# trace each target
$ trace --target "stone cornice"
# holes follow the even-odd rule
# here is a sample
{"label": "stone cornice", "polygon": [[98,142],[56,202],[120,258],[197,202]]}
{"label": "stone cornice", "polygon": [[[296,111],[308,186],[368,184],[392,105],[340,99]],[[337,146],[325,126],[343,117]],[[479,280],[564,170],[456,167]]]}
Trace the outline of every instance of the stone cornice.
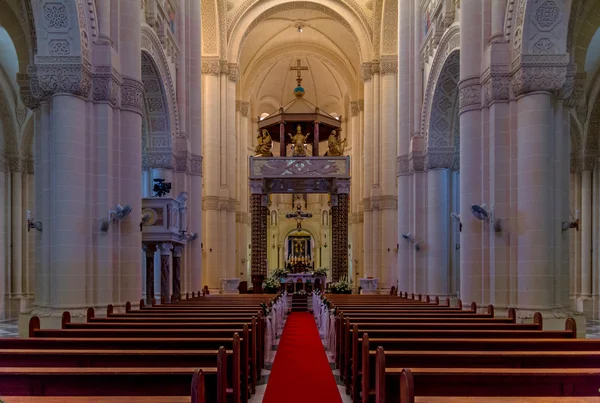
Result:
{"label": "stone cornice", "polygon": [[366,62],[361,64],[361,79],[363,83],[365,83],[371,81],[372,75],[372,63]]}
{"label": "stone cornice", "polygon": [[567,78],[569,67],[569,54],[549,54],[547,55],[523,55],[513,62],[511,83],[514,96],[517,97],[531,92],[544,91],[556,94],[564,90],[567,83]]}

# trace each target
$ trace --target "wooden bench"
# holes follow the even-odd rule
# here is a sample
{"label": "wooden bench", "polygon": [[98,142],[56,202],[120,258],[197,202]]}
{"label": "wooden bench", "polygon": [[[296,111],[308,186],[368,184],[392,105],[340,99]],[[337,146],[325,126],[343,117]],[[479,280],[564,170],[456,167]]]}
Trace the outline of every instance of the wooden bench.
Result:
{"label": "wooden bench", "polygon": [[414,396],[469,396],[498,397],[502,396],[513,397],[555,397],[566,396],[593,397],[597,402],[599,398],[598,384],[600,377],[600,369],[574,369],[554,368],[550,369],[496,368],[385,368],[383,349],[377,351],[382,357],[378,359],[375,401],[379,403],[403,403],[414,402]]}

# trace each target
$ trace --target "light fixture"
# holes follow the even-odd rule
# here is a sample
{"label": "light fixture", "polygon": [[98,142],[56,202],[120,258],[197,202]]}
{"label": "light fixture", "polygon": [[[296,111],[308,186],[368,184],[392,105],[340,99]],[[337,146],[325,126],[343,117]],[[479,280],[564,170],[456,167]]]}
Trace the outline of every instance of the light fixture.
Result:
{"label": "light fixture", "polygon": [[576,215],[575,219],[571,214],[571,219],[566,221],[562,221],[561,225],[561,229],[563,232],[570,229],[575,228],[577,232],[578,230],[579,232],[579,225],[580,221],[579,216],[579,210],[576,211]]}
{"label": "light fixture", "polygon": [[460,218],[460,214],[457,214],[453,212],[450,214],[453,220],[459,224],[459,232],[462,232],[462,224]]}
{"label": "light fixture", "polygon": [[493,228],[495,232],[501,232],[502,230],[500,220],[494,220],[492,211],[488,211],[487,205],[485,203],[480,205],[475,205],[475,204],[471,206],[471,211],[474,216],[479,220],[492,223],[493,224]]}
{"label": "light fixture", "polygon": [[27,230],[29,233],[30,229],[34,228],[39,231],[42,232],[42,222],[40,221],[35,221],[30,211],[28,209],[27,214]]}
{"label": "light fixture", "polygon": [[408,243],[412,243],[414,246],[415,250],[420,250],[420,242],[416,241],[415,239],[410,232],[408,233],[402,234],[402,238]]}
{"label": "light fixture", "polygon": [[305,26],[305,25],[303,21],[298,21],[295,23],[295,27],[296,27],[298,33],[302,33]]}
{"label": "light fixture", "polygon": [[108,218],[100,218],[100,227],[101,231],[106,232],[108,231],[111,222],[123,220],[126,216],[130,214],[132,208],[128,205],[123,206],[117,203],[114,208],[108,211]]}

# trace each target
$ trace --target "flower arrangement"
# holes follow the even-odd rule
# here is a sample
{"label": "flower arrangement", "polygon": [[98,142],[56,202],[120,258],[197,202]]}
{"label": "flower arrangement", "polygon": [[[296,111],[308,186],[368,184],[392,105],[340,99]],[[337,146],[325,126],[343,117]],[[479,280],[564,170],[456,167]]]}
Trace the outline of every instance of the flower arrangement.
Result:
{"label": "flower arrangement", "polygon": [[352,292],[350,285],[344,277],[337,282],[332,283],[329,285],[329,289],[330,293],[335,294],[351,294]]}
{"label": "flower arrangement", "polygon": [[286,277],[288,273],[288,272],[286,269],[278,268],[271,273],[271,277],[273,278],[277,278]]}
{"label": "flower arrangement", "polygon": [[268,316],[271,311],[271,310],[264,302],[260,304],[262,310],[265,317]]}
{"label": "flower arrangement", "polygon": [[319,276],[327,276],[327,269],[325,268],[318,268],[314,270],[313,274]]}
{"label": "flower arrangement", "polygon": [[270,294],[277,293],[280,288],[280,284],[279,277],[271,276],[265,280],[263,284],[263,288],[264,292]]}
{"label": "flower arrangement", "polygon": [[307,292],[304,290],[300,290],[294,293],[296,295],[307,295]]}

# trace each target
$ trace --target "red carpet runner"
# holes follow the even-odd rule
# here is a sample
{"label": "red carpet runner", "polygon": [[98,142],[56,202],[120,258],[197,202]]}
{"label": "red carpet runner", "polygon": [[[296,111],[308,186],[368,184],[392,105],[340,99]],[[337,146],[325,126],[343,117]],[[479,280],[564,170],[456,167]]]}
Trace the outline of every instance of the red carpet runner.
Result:
{"label": "red carpet runner", "polygon": [[264,398],[262,403],[341,403],[342,400],[317,329],[314,317],[310,313],[294,312],[287,319],[275,357]]}

